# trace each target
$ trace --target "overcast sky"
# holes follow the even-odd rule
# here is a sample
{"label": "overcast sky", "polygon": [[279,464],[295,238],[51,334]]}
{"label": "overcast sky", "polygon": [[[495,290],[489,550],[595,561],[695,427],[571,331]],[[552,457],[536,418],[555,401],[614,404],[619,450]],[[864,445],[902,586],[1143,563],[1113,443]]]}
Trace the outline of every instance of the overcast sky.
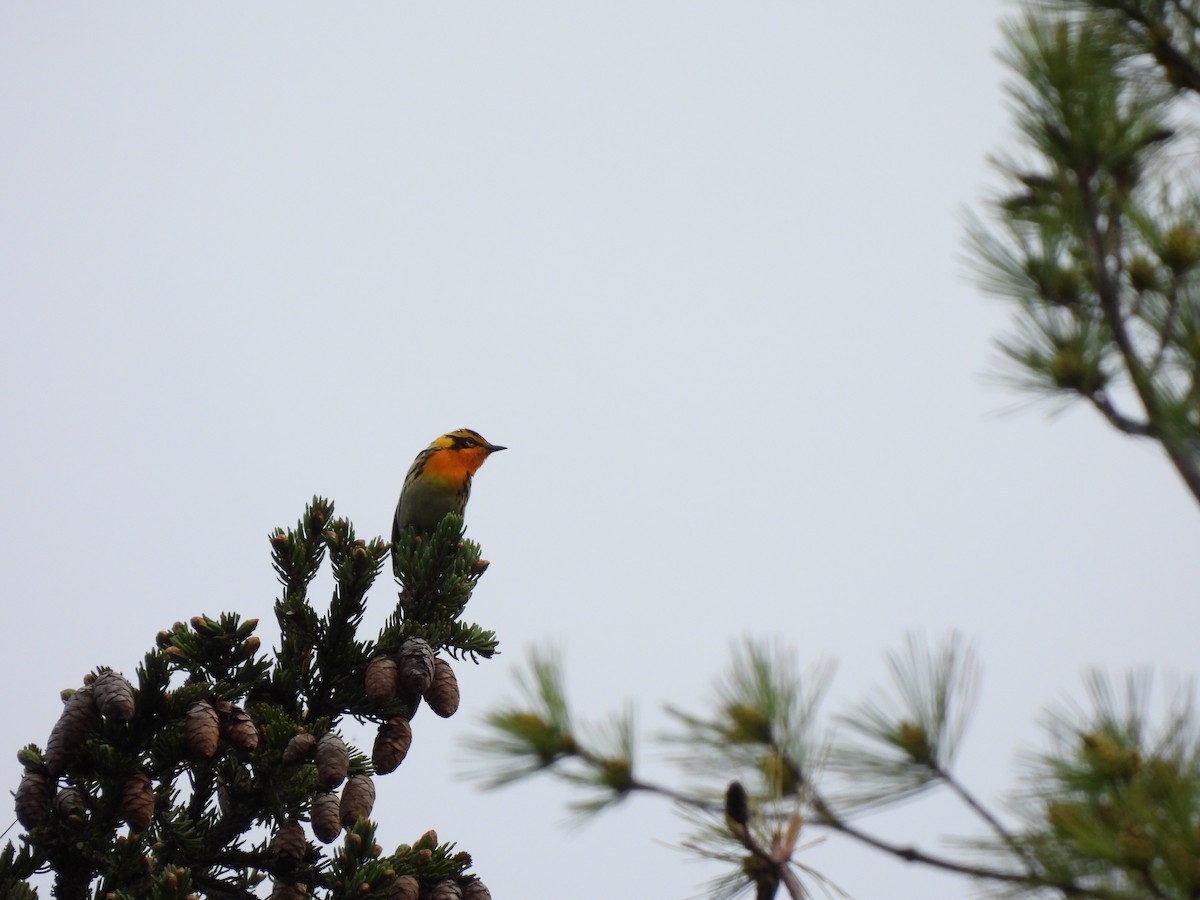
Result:
{"label": "overcast sky", "polygon": [[[413,751],[400,771],[379,781],[380,840],[388,849],[432,827],[470,852],[495,898],[690,897],[720,869],[685,862],[671,810],[640,798],[580,829],[563,828],[568,791],[541,783],[483,795],[462,780],[461,738],[503,697],[532,646],[562,646],[579,708],[599,715],[635,700],[644,737],[663,729],[662,702],[699,710],[736,636],[780,635],[803,661],[838,661],[829,712],[864,695],[908,630],[960,630],[975,641],[985,674],[959,771],[983,797],[998,803],[1044,706],[1080,689],[1086,667],[1195,672],[1197,508],[1155,449],[1118,436],[1082,408],[1053,418],[989,378],[1008,314],[974,287],[960,258],[963,211],[989,184],[985,154],[1012,145],[996,59],[1001,2],[501,2],[481,4],[0,4],[0,331],[4,360],[0,584],[9,622],[0,634],[0,675],[6,688],[0,780],[15,789],[18,746],[44,741],[59,710],[58,694],[100,663],[131,674],[159,630],[201,612],[260,616],[264,645],[276,642],[267,531],[294,522],[314,492],[331,497],[363,534],[384,534],[411,457],[439,433],[465,425],[508,447],[478,475],[468,525],[492,563],[467,617],[497,631],[504,655],[461,672],[463,710],[449,722],[418,720]],[[829,838],[803,857],[859,900],[968,896],[965,882],[912,870]],[[872,823],[892,839],[932,842],[968,821],[935,797]],[[393,598],[383,584],[367,617],[381,624]],[[369,745],[372,730],[349,723],[347,735]]]}

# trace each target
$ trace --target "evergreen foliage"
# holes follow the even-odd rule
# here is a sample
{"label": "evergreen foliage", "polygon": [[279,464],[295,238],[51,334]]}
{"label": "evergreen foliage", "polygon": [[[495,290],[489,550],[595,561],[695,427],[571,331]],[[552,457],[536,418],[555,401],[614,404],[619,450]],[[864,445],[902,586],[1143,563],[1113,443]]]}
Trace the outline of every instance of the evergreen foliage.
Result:
{"label": "evergreen foliage", "polygon": [[[679,764],[683,788],[640,777],[629,710],[600,726],[583,721],[570,709],[560,659],[552,653],[536,654],[521,681],[523,698],[487,716],[485,731],[470,742],[484,763],[475,774],[487,787],[500,787],[544,772],[589,790],[575,812],[596,813],[639,791],[673,801],[693,828],[683,847],[729,868],[712,883],[709,896],[720,900],[751,891],[759,898],[773,898],[782,887],[793,898],[810,896],[813,887],[840,894],[834,880],[804,864],[802,838],[828,830],[897,858],[968,877],[1006,895],[1108,898],[1185,898],[1200,895],[1200,733],[1191,692],[1180,693],[1158,726],[1150,722],[1149,678],[1130,678],[1123,698],[1098,674],[1088,681],[1090,703],[1054,713],[1046,719],[1051,750],[1032,758],[1012,799],[1020,820],[1011,823],[976,797],[954,772],[953,753],[970,711],[977,662],[962,638],[953,634],[933,647],[915,636],[889,658],[890,684],[876,689],[828,726],[818,714],[830,671],[823,664],[799,673],[793,655],[780,646],[751,640],[735,647],[732,665],[717,679],[706,715],[667,708],[677,728],[661,740]],[[965,849],[951,853],[892,843],[871,832],[860,820],[872,810],[911,799],[933,788],[951,792],[992,837],[960,840]]]}
{"label": "evergreen foliage", "polygon": [[1124,434],[1157,441],[1194,497],[1200,503],[1200,200],[1195,179],[1194,103],[1200,88],[1200,5],[1182,0],[1078,0],[1029,4],[1024,17],[1007,28],[1004,58],[1015,78],[1009,88],[1015,122],[1024,146],[996,163],[1007,187],[992,203],[992,223],[972,222],[971,251],[985,289],[1013,304],[1015,333],[999,343],[1015,383],[1038,394],[1087,402]]}
{"label": "evergreen foliage", "polygon": [[[393,553],[401,591],[395,612],[377,636],[359,637],[367,594],[393,549],[381,539],[361,540],[348,520],[333,518],[333,504],[315,497],[295,527],[270,534],[272,561],[283,590],[274,607],[281,631],[276,654],[262,654],[255,621],[232,613],[199,617],[163,631],[137,671],[136,686],[106,668],[98,668],[78,691],[65,692],[65,710],[44,749],[32,743],[19,753],[26,772],[17,794],[18,816],[26,832],[0,852],[0,897],[36,897],[28,879],[43,867],[54,872],[54,896],[67,900],[93,896],[117,899],[260,898],[268,880],[276,897],[385,898],[409,875],[428,887],[448,880],[482,898],[487,891],[468,871],[471,860],[431,832],[387,855],[376,841],[376,826],[367,818],[375,793],[369,779],[378,769],[370,755],[343,743],[337,731],[346,717],[406,732],[430,680],[405,680],[393,691],[368,698],[364,675],[370,660],[422,646],[432,676],[433,651],[487,658],[497,652],[495,635],[459,619],[485,567],[476,544],[464,539],[462,517],[448,516],[430,536],[406,531]],[[327,558],[334,578],[334,593],[324,613],[314,606],[308,589]],[[327,854],[296,825],[311,818],[313,835],[337,847]],[[340,798],[334,792],[349,777]]]}

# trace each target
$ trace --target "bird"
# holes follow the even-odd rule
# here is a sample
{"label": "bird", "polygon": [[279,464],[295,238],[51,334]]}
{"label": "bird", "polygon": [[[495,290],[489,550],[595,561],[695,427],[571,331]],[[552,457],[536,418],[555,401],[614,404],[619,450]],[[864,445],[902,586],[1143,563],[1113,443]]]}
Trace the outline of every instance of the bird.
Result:
{"label": "bird", "polygon": [[431,534],[448,513],[463,514],[469,497],[473,475],[491,454],[508,448],[490,443],[474,430],[462,428],[440,436],[417,455],[405,478],[394,516],[392,534],[392,544],[397,544],[406,529],[412,527],[420,534]]}

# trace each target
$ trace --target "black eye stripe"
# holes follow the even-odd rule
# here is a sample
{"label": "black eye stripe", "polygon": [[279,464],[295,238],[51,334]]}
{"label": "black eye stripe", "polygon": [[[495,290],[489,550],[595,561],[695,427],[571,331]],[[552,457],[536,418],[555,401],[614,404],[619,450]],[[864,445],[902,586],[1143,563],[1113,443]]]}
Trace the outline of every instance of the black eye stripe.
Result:
{"label": "black eye stripe", "polygon": [[444,449],[459,450],[483,446],[487,446],[488,442],[479,433],[469,429],[460,429],[443,436],[439,441],[449,441],[441,447]]}

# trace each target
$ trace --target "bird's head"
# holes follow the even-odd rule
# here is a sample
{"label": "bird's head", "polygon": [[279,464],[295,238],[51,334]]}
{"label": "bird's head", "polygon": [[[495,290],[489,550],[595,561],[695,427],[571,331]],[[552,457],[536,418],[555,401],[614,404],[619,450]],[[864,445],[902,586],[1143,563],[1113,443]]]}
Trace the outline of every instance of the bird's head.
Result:
{"label": "bird's head", "polygon": [[469,475],[477,471],[489,455],[495,452],[507,449],[503,446],[491,444],[478,433],[470,429],[459,429],[443,435],[432,442],[427,450],[431,451],[425,470],[446,476]]}

